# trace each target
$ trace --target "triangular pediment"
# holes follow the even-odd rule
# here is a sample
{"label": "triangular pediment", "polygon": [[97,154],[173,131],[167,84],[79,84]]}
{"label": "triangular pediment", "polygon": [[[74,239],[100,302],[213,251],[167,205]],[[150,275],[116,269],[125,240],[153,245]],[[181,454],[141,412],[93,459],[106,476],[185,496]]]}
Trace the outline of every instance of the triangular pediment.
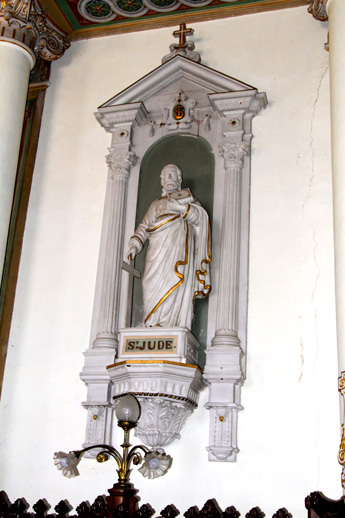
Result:
{"label": "triangular pediment", "polygon": [[210,94],[224,92],[252,92],[257,90],[253,87],[240,81],[203,65],[181,56],[177,56],[158,67],[106,102],[99,107],[100,110],[114,106],[138,102],[143,102],[163,91],[168,90],[170,86],[180,82],[188,83],[192,89],[201,89]]}

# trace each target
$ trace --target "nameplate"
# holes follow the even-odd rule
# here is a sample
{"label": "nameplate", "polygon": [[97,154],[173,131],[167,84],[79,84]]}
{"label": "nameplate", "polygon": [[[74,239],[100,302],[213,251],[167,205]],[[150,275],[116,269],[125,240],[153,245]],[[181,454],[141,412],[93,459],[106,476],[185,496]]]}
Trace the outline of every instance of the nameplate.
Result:
{"label": "nameplate", "polygon": [[136,336],[134,337],[125,337],[123,351],[123,353],[176,353],[177,336],[161,337],[140,337]]}

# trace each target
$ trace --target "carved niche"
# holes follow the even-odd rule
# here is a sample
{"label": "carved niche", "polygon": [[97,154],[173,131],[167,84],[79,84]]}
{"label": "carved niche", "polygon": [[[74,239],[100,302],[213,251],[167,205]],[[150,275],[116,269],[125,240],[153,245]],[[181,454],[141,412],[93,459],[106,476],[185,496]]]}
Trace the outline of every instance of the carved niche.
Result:
{"label": "carved niche", "polygon": [[[200,391],[208,385],[209,397],[206,407],[210,412],[209,461],[235,461],[237,453],[237,415],[241,408],[240,394],[246,370],[247,277],[248,269],[249,197],[251,148],[251,121],[266,105],[266,95],[255,88],[202,65],[191,41],[186,46],[172,45],[170,54],[164,57],[162,65],[99,107],[96,117],[103,128],[112,135],[106,160],[109,167],[90,345],[85,354],[85,363],[81,377],[88,387],[87,400],[82,404],[88,410],[86,444],[98,442],[111,443],[114,406],[119,396],[128,392],[136,394],[142,406],[142,414],[136,432],[142,442],[152,446],[165,446],[180,436],[182,427],[197,405]],[[177,137],[202,144],[212,158],[214,181],[212,220],[212,291],[208,303],[208,311],[202,315],[205,330],[206,362],[197,361],[199,336],[180,328],[165,329],[182,344],[175,354],[146,357],[131,356],[124,347],[125,338],[137,332],[141,338],[143,329],[136,331],[131,322],[133,303],[133,278],[140,276],[135,265],[125,264],[127,245],[136,227],[136,205],[140,195],[140,181],[144,161],[153,149],[176,141]]]}

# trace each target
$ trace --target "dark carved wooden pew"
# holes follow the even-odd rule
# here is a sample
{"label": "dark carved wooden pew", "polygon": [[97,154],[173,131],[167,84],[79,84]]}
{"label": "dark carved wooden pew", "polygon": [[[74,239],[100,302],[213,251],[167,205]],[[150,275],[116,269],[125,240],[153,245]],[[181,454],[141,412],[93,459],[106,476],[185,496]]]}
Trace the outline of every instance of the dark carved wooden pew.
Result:
{"label": "dark carved wooden pew", "polygon": [[308,511],[308,518],[345,518],[345,502],[344,498],[337,500],[332,500],[327,498],[320,492],[314,492],[305,498],[305,506]]}
{"label": "dark carved wooden pew", "polygon": [[[85,501],[78,505],[73,513],[73,507],[65,500],[61,500],[53,509],[45,499],[41,499],[32,506],[32,511],[29,511],[29,505],[24,498],[18,498],[12,504],[3,490],[0,494],[0,518],[150,518],[155,514],[155,510],[148,504],[143,505],[135,511],[135,516],[129,516],[129,510],[122,504],[112,510],[109,500],[110,497],[98,496],[92,505]],[[326,498],[321,492],[312,492],[305,500],[305,506],[308,512],[308,518],[345,518],[345,502],[344,497],[336,501]],[[239,518],[241,513],[233,506],[228,507],[222,512],[215,499],[207,500],[201,511],[195,506],[191,507],[183,514],[184,518]],[[174,505],[167,505],[160,513],[159,518],[175,518],[181,514]],[[258,507],[254,507],[246,513],[245,518],[266,518],[265,513]],[[273,514],[272,518],[294,518],[285,508],[281,508]]]}

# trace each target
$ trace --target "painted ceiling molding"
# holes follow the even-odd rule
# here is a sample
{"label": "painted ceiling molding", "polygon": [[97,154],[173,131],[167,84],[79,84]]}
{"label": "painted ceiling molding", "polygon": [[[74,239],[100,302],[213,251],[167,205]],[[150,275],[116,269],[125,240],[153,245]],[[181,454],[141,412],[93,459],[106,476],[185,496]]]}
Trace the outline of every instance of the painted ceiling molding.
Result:
{"label": "painted ceiling molding", "polygon": [[[167,26],[172,26],[182,22],[194,22],[287,8],[305,6],[313,7],[310,0],[41,0],[42,5],[52,20],[68,34],[70,41],[74,40],[125,32],[130,32]],[[314,4],[323,3],[323,0],[315,0]]]}

